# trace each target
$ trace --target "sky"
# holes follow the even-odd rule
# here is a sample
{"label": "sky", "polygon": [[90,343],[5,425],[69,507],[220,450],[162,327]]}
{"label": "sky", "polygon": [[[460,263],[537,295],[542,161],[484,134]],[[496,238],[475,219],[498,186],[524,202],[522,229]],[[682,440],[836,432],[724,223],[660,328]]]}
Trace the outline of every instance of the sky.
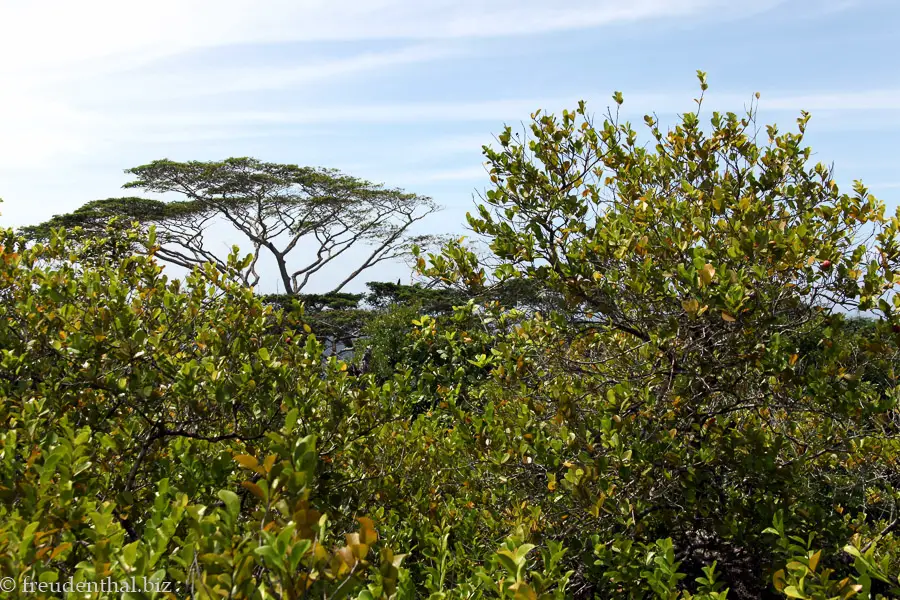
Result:
{"label": "sky", "polygon": [[[834,165],[839,185],[861,179],[893,210],[900,200],[897,135],[900,130],[900,67],[896,37],[900,21],[900,2],[893,0],[575,0],[560,2],[525,0],[158,0],[150,4],[115,0],[0,0],[0,199],[0,227],[34,224],[94,199],[126,195],[124,170],[157,159],[214,160],[249,155],[267,161],[326,167],[433,198],[444,209],[421,224],[417,233],[465,234],[465,215],[489,184],[480,149],[507,125],[520,126],[537,109],[559,113],[585,99],[592,113],[604,114],[614,90],[624,93],[623,116],[637,125],[651,111],[666,121],[691,108],[698,91],[695,71],[708,72],[707,109],[740,112],[759,91],[759,120],[790,128],[802,109],[812,113],[807,139],[820,161]],[[348,288],[358,291],[366,280],[408,279],[410,270],[401,263],[375,269]],[[314,282],[311,291],[329,290],[350,264],[339,264]],[[264,273],[262,287],[274,285],[274,273]]]}

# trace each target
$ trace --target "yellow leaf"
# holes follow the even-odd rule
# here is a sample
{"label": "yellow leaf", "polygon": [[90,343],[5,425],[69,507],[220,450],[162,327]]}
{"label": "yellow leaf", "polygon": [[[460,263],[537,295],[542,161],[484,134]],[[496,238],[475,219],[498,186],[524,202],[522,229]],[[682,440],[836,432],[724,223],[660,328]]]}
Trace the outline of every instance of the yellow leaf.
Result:
{"label": "yellow leaf", "polygon": [[703,266],[699,272],[699,277],[701,286],[709,285],[715,277],[716,273],[715,268],[710,264],[708,263]]}
{"label": "yellow leaf", "polygon": [[794,365],[797,361],[799,357],[798,354],[794,353],[796,354],[792,354],[789,360],[790,365]]}
{"label": "yellow leaf", "polygon": [[515,592],[514,600],[537,600],[537,596],[534,590],[529,586],[523,582],[519,582],[509,587]]}
{"label": "yellow leaf", "polygon": [[689,300],[684,300],[681,302],[682,306],[686,313],[692,316],[696,315],[699,309],[699,302],[693,298]]}
{"label": "yellow leaf", "polygon": [[809,567],[810,571],[815,572],[818,563],[821,557],[821,549],[815,553],[809,558]]}
{"label": "yellow leaf", "polygon": [[255,470],[258,466],[258,461],[255,457],[247,455],[236,455],[234,458],[237,463],[246,468]]}
{"label": "yellow leaf", "polygon": [[722,311],[721,315],[722,319],[726,321],[727,322],[735,322],[736,319],[731,315],[724,311]]}
{"label": "yellow leaf", "polygon": [[362,543],[370,546],[376,542],[378,538],[378,534],[374,527],[374,521],[367,517],[362,517],[357,520],[361,524],[361,529],[359,534],[359,538]]}
{"label": "yellow leaf", "polygon": [[277,455],[270,455],[266,457],[264,462],[263,467],[266,473],[270,472],[277,458]]}
{"label": "yellow leaf", "polygon": [[351,551],[356,558],[360,560],[364,560],[370,549],[368,545],[363,543],[350,546]]}
{"label": "yellow leaf", "polygon": [[304,331],[307,333],[311,333],[311,328],[308,324],[304,324],[303,327]]}
{"label": "yellow leaf", "polygon": [[807,565],[795,560],[796,561],[789,561],[786,566],[789,570],[800,571],[806,572],[809,570]]}
{"label": "yellow leaf", "polygon": [[777,591],[781,592],[784,588],[786,584],[786,579],[784,570],[780,570],[775,572],[773,576],[773,585]]}
{"label": "yellow leaf", "polygon": [[338,568],[339,572],[342,576],[344,571],[340,563],[349,571],[349,570],[358,563],[358,560],[350,547],[341,547],[335,554],[339,561]]}
{"label": "yellow leaf", "polygon": [[66,550],[71,548],[72,544],[68,542],[64,542],[55,548],[51,554],[50,559],[52,560],[56,558],[60,554]]}
{"label": "yellow leaf", "polygon": [[245,481],[240,484],[246,489],[247,489],[257,497],[262,500],[265,500],[265,496],[264,492],[260,486],[250,481]]}

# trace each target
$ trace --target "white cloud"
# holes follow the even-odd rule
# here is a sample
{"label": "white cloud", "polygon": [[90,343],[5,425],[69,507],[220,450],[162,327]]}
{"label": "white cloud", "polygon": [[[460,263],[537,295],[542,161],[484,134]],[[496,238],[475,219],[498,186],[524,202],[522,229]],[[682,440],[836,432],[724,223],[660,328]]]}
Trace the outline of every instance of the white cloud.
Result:
{"label": "white cloud", "polygon": [[723,0],[632,0],[626,3],[616,0],[571,0],[563,5],[534,0],[431,0],[422,3],[409,0],[269,0],[262,4],[236,0],[157,0],[151,4],[105,0],[24,2],[17,0],[0,0],[0,73],[14,71],[25,73],[38,69],[60,70],[102,60],[111,66],[126,66],[203,47],[258,42],[381,39],[422,39],[503,36],[595,27],[617,22],[685,15],[714,6],[728,6]]}
{"label": "white cloud", "polygon": [[[197,132],[209,123],[242,124],[326,121],[335,109],[314,106],[305,118],[270,114],[168,115],[173,106],[143,115],[139,108],[196,96],[295,88],[358,74],[444,58],[459,52],[460,46],[435,40],[477,37],[490,37],[590,27],[621,21],[691,14],[725,0],[634,0],[626,4],[613,0],[574,0],[561,7],[538,0],[499,0],[489,3],[473,0],[414,2],[410,0],[268,0],[263,4],[234,0],[158,0],[151,4],[107,0],[23,2],[16,0],[0,0],[0,75],[4,88],[0,96],[0,166],[20,168],[34,167],[52,160],[82,156],[125,140],[140,144],[143,136],[178,135],[186,126]],[[366,39],[398,40],[406,44],[402,48],[285,67],[254,65],[244,67],[178,68],[166,74],[144,69],[158,59],[180,56],[195,50],[242,44]],[[427,118],[432,110],[397,116],[395,107],[376,108],[371,116],[360,114],[371,107],[347,108],[349,119],[390,121],[405,118]],[[447,120],[470,109],[448,107]],[[487,112],[487,120],[500,113]]]}
{"label": "white cloud", "polygon": [[0,165],[7,168],[13,167],[21,168],[43,163],[60,154],[76,154],[88,146],[90,140],[82,135],[83,127],[89,123],[90,117],[73,109],[61,101],[39,95],[31,95],[28,91],[10,86],[0,95]]}
{"label": "white cloud", "polygon": [[[140,98],[143,105],[192,96],[287,88],[407,64],[443,58],[458,52],[460,47],[436,41],[518,35],[591,28],[625,22],[705,15],[720,19],[734,14],[763,10],[785,0],[765,0],[747,8],[726,0],[570,0],[563,4],[534,0],[427,0],[267,0],[264,4],[235,0],[156,0],[152,5],[114,0],[24,2],[17,0],[0,0],[0,73],[6,90],[16,90],[17,99],[0,93],[0,129],[21,142],[23,136],[32,139],[15,151],[0,151],[0,159],[32,164],[91,145],[93,139],[111,137],[102,129],[112,123],[121,128],[121,119],[107,117],[107,112],[119,112],[125,121],[134,111],[126,105],[131,98]],[[182,55],[194,50],[244,44],[375,39],[404,41],[408,46],[393,51],[370,53],[285,68],[265,66],[189,69],[160,74],[140,70],[155,60]],[[392,108],[375,107],[372,115],[349,114],[350,119],[393,121]],[[282,118],[291,123],[299,119],[286,115],[244,115],[249,123]],[[467,114],[472,107],[448,107],[444,120]],[[77,103],[59,84],[77,84]],[[87,107],[98,105],[118,109],[94,115]],[[489,105],[483,119],[494,120],[502,113]],[[176,124],[161,115],[137,118]],[[426,118],[413,110],[402,118]],[[329,109],[313,109],[309,113],[317,116]],[[56,104],[50,112],[45,111],[51,101]],[[229,120],[224,114],[212,120]]]}
{"label": "white cloud", "polygon": [[124,115],[134,124],[147,127],[158,127],[164,125],[201,125],[294,124],[345,122],[366,123],[387,123],[433,121],[456,122],[501,121],[505,119],[526,117],[537,108],[550,105],[570,106],[575,100],[566,101],[559,99],[514,99],[474,102],[424,102],[368,105],[364,104],[350,104],[323,106],[312,105],[287,111],[214,111],[173,114],[146,113]]}
{"label": "white cloud", "polygon": [[[130,113],[118,116],[108,115],[111,123],[155,131],[162,127],[207,127],[351,123],[490,122],[496,131],[504,121],[515,127],[538,109],[557,114],[565,108],[575,108],[579,99],[586,99],[589,111],[599,118],[604,116],[608,106],[613,104],[609,92],[578,95],[461,102],[423,102],[384,104],[351,104],[320,106],[312,105],[285,111],[213,111],[164,114],[156,113]],[[761,112],[798,112],[804,110],[834,118],[847,111],[900,111],[900,90],[871,90],[862,92],[812,94],[770,93],[762,94],[759,106]],[[682,93],[627,93],[621,111],[624,117],[654,113],[669,115],[696,109],[692,99],[697,93],[688,90]],[[415,153],[438,154],[479,149],[482,144],[492,144],[493,138],[489,135],[458,136],[423,142],[415,148]],[[741,113],[753,98],[752,93],[712,93],[704,102],[703,113],[708,114],[715,110]]]}
{"label": "white cloud", "polygon": [[[129,141],[134,143],[193,135],[198,139],[242,137],[248,134],[233,127],[242,124],[257,124],[263,121],[251,118],[233,119],[227,115],[211,117],[215,112],[178,117],[158,108],[144,116],[134,105],[147,107],[163,101],[181,100],[191,97],[292,88],[407,64],[431,61],[457,54],[457,50],[445,46],[417,44],[394,51],[377,53],[365,52],[348,58],[327,60],[285,68],[260,68],[206,69],[156,74],[133,73],[115,77],[90,76],[78,88],[30,85],[26,79],[17,82],[16,74],[8,74],[3,78],[9,82],[0,96],[0,165],[21,168],[36,166],[60,156],[79,156],[115,143]],[[232,129],[209,132],[209,124],[228,124]],[[85,102],[95,108],[79,108]]]}
{"label": "white cloud", "polygon": [[[343,79],[347,76],[382,70],[397,66],[428,62],[460,56],[466,52],[462,47],[435,43],[429,44],[419,43],[392,51],[378,52],[364,52],[347,58],[329,59],[286,67],[275,67],[264,65],[233,67],[214,66],[202,69],[193,68],[162,72],[126,74],[118,79],[119,87],[111,91],[113,102],[120,103],[130,98],[146,98],[149,90],[153,90],[152,97],[156,100],[168,100],[242,92],[257,92],[293,88],[298,86]],[[111,101],[108,95],[103,101]]]}

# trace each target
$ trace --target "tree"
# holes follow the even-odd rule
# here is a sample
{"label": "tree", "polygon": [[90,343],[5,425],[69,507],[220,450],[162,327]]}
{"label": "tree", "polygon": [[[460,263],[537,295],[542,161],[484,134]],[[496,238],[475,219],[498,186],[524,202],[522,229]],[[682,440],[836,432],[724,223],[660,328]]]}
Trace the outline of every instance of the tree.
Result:
{"label": "tree", "polygon": [[[768,582],[753,574],[780,572],[790,557],[769,551],[772,535],[813,532],[825,548],[842,548],[862,528],[879,540],[900,523],[900,480],[890,458],[900,442],[897,417],[900,303],[900,216],[885,217],[885,207],[857,181],[852,194],[840,193],[829,168],[809,162],[813,152],[802,144],[809,116],[802,114],[795,133],[757,126],[754,104],[746,115],[712,113],[708,127],[702,126],[699,106],[666,131],[648,114],[646,138],[613,114],[596,124],[583,103],[559,117],[535,113],[527,140],[507,129],[498,136],[499,148],[486,148],[493,185],[468,224],[489,243],[497,267],[489,271],[459,242],[419,262],[424,273],[479,290],[495,281],[524,280],[558,293],[562,299],[549,314],[521,320],[517,330],[479,363],[490,366],[504,387],[492,394],[493,406],[515,406],[492,418],[508,422],[525,412],[537,423],[552,417],[561,429],[536,424],[518,450],[535,468],[523,474],[513,459],[507,476],[521,480],[531,502],[565,518],[547,527],[561,540],[596,531],[602,576],[631,582],[622,561],[633,539],[652,545],[659,537],[672,536],[687,567],[717,559],[736,598],[760,597]],[[864,336],[845,314],[859,310],[873,319]],[[564,452],[549,448],[540,438],[567,440]],[[570,500],[558,501],[556,489],[569,489]],[[518,443],[492,435],[493,444]],[[774,534],[768,526],[784,511]]]}
{"label": "tree", "polygon": [[[410,235],[411,226],[438,209],[430,198],[378,185],[328,169],[269,163],[249,158],[232,158],[217,162],[180,162],[160,160],[125,171],[137,178],[124,187],[159,193],[176,193],[185,197],[185,201],[169,202],[139,198],[113,198],[91,202],[71,213],[57,216],[46,223],[23,230],[32,239],[46,239],[52,227],[80,227],[91,236],[103,230],[109,217],[119,217],[124,227],[135,221],[146,227],[156,225],[159,247],[154,250],[159,259],[188,269],[209,261],[249,287],[259,282],[258,261],[264,255],[274,259],[285,294],[299,294],[314,275],[353,247],[367,247],[364,257],[342,278],[333,291],[337,292],[373,265],[407,256],[413,243],[423,244],[430,238]],[[252,260],[240,273],[229,273],[225,258],[210,248],[203,235],[209,226],[222,219],[242,234],[252,249]],[[295,258],[306,252],[306,258]]]}

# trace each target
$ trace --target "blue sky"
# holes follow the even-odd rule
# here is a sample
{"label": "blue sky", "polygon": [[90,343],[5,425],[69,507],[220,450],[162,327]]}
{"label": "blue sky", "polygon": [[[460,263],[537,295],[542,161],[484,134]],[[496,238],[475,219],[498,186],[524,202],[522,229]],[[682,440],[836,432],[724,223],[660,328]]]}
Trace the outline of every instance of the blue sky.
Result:
{"label": "blue sky", "polygon": [[[584,98],[593,112],[603,114],[615,89],[625,93],[624,115],[637,124],[650,111],[671,122],[677,112],[690,109],[697,92],[695,70],[709,72],[708,109],[741,111],[757,90],[761,93],[760,120],[790,127],[802,108],[813,113],[808,138],[820,161],[834,163],[839,184],[860,178],[893,209],[900,200],[897,135],[900,130],[900,70],[896,38],[900,17],[900,2],[889,0],[761,0],[741,4],[732,0],[573,0],[563,3],[528,0],[272,0],[256,3],[234,0],[159,0],[151,4],[104,0],[27,2],[0,0],[0,214],[0,224],[16,226],[40,221],[92,199],[123,195],[124,169],[160,158],[210,160],[233,156],[328,167],[433,197],[445,210],[424,223],[419,231],[461,233],[475,193],[488,185],[479,148],[507,123],[517,125],[539,108],[559,113]],[[369,273],[363,280],[408,278],[406,266],[394,264]],[[340,274],[315,282],[323,290]]]}

